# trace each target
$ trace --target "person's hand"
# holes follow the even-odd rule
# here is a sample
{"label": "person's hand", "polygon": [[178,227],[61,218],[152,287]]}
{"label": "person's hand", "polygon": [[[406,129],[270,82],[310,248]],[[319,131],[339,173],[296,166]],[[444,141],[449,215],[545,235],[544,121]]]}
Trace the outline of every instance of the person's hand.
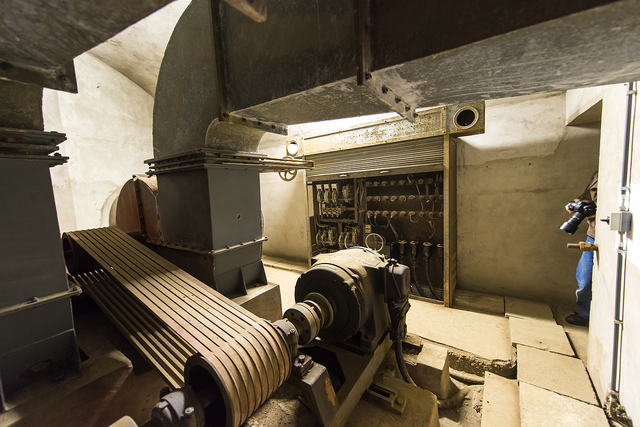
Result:
{"label": "person's hand", "polygon": [[573,214],[574,212],[574,211],[570,209],[571,204],[579,202],[579,199],[574,199],[573,202],[568,203],[565,207],[565,209],[568,213]]}

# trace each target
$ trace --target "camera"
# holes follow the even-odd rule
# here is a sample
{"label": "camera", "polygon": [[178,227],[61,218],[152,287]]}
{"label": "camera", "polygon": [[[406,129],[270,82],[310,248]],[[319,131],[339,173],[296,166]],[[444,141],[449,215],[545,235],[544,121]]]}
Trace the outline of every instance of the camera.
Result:
{"label": "camera", "polygon": [[563,230],[569,234],[569,235],[573,235],[577,230],[580,224],[584,218],[595,215],[596,211],[596,204],[591,201],[587,202],[583,201],[577,202],[571,202],[568,209],[574,212],[573,216],[559,227],[559,229]]}

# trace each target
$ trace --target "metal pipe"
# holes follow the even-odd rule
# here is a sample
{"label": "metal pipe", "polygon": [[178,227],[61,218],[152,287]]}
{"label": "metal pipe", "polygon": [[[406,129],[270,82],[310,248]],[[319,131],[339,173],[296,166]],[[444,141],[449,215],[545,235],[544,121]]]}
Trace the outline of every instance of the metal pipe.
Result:
{"label": "metal pipe", "polygon": [[[619,232],[620,238],[618,249],[615,292],[614,325],[614,334],[611,379],[611,391],[619,392],[621,354],[623,318],[623,300],[622,302],[624,265],[626,264],[626,232]],[[628,194],[628,172],[630,164],[630,150],[632,137],[636,97],[637,97],[636,82],[629,82],[627,105],[625,143],[623,149],[623,158],[621,184],[620,194],[621,198],[620,210],[625,211],[629,209],[626,205]]]}

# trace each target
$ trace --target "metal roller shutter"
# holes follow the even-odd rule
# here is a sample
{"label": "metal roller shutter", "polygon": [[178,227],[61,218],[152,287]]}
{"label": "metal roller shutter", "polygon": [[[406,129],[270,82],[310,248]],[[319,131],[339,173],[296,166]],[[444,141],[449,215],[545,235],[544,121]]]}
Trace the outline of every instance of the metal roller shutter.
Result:
{"label": "metal roller shutter", "polygon": [[350,149],[331,152],[307,155],[305,159],[314,161],[314,168],[306,171],[307,182],[370,176],[381,174],[393,174],[419,172],[423,172],[431,170],[442,170],[444,151],[444,139],[441,135],[436,137]]}

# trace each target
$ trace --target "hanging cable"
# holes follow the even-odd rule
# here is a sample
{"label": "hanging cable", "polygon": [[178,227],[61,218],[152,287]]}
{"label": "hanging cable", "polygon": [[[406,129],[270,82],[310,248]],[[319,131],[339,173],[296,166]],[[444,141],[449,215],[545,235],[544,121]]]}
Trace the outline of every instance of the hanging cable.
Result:
{"label": "hanging cable", "polygon": [[391,217],[387,218],[388,221],[387,226],[385,229],[389,227],[390,227],[396,239],[394,243],[397,243],[400,239],[398,233],[395,228],[392,224],[391,221]]}

